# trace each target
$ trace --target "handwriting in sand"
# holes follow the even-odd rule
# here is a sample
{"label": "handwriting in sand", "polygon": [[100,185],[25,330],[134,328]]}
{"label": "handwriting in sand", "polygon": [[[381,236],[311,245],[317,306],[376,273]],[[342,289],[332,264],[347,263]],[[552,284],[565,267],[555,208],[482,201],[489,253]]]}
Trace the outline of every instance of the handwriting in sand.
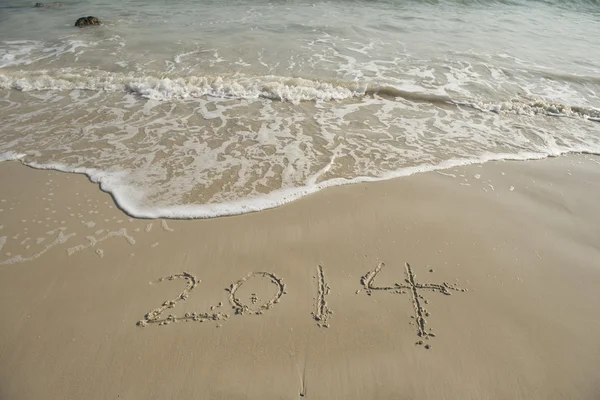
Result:
{"label": "handwriting in sand", "polygon": [[[430,312],[424,307],[429,303],[420,292],[424,290],[428,290],[450,296],[452,291],[466,291],[456,285],[449,284],[445,282],[441,284],[425,283],[420,283],[416,281],[416,277],[409,263],[405,263],[405,271],[406,277],[403,283],[395,283],[390,286],[375,286],[374,280],[381,270],[385,267],[385,263],[381,263],[372,271],[370,271],[360,279],[367,295],[371,296],[374,291],[386,291],[398,294],[404,294],[409,291],[415,312],[414,318],[416,322],[417,330],[417,335],[421,338],[427,340],[435,336],[431,328],[427,329],[427,321],[425,317],[430,317]],[[423,340],[420,340],[415,343],[420,346],[424,344]],[[429,349],[430,345],[425,344],[425,348]]]}
{"label": "handwriting in sand", "polygon": [[[406,263],[404,268],[405,278],[400,284],[396,282],[387,286],[379,286],[375,284],[375,278],[386,265],[380,262],[375,269],[366,273],[360,280],[366,294],[370,296],[379,291],[384,291],[396,294],[409,294],[414,308],[414,321],[419,339],[416,345],[424,345],[423,341],[435,337],[432,328],[428,328],[426,317],[430,317],[430,311],[425,307],[430,303],[424,297],[422,293],[426,291],[436,292],[448,296],[454,291],[467,291],[455,285],[446,283],[421,283],[416,280],[416,276],[410,264]],[[253,272],[229,286],[226,290],[229,294],[229,302],[236,315],[260,315],[274,307],[287,292],[283,279],[270,272]],[[181,279],[186,282],[184,290],[171,300],[164,301],[162,305],[146,314],[137,324],[142,327],[151,324],[166,325],[176,322],[184,322],[194,321],[198,322],[217,321],[217,326],[221,326],[221,321],[227,321],[230,315],[223,312],[214,312],[216,308],[222,307],[223,303],[219,302],[217,306],[210,306],[210,312],[194,312],[179,316],[172,314],[164,315],[166,311],[175,308],[178,302],[187,300],[192,292],[201,282],[198,278],[187,272],[183,272],[159,279],[159,282]],[[317,266],[315,308],[312,315],[318,326],[328,328],[333,311],[329,308],[327,297],[331,289],[326,280],[323,266]],[[259,301],[257,293],[252,293],[249,298],[249,302],[241,299],[237,294],[239,289],[251,279],[264,279],[275,286],[276,292],[268,301]],[[425,344],[425,348],[430,348],[430,344]]]}

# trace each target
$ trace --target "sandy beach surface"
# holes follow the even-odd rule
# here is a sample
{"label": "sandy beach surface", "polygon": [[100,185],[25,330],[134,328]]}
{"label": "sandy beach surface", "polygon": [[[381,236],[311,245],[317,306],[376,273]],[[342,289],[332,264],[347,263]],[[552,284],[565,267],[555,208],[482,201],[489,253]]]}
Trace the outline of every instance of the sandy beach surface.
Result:
{"label": "sandy beach surface", "polygon": [[0,163],[0,338],[0,399],[387,399],[600,399],[600,158],[589,155],[570,155],[538,161],[490,163],[416,175],[389,181],[332,188],[275,209],[233,217],[204,220],[146,220],[130,218],[84,176],[29,168],[13,161]]}

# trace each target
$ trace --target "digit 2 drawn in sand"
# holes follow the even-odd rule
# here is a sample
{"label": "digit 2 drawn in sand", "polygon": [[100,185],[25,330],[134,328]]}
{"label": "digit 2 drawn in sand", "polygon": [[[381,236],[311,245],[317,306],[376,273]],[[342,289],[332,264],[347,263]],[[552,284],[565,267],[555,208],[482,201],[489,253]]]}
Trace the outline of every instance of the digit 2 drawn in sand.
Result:
{"label": "digit 2 drawn in sand", "polygon": [[323,268],[320,264],[317,268],[318,272],[317,279],[318,288],[316,302],[316,310],[312,313],[314,318],[317,322],[317,326],[322,327],[328,328],[329,326],[328,320],[333,312],[329,308],[327,303],[326,298],[330,291],[330,287],[325,281]]}
{"label": "digit 2 drawn in sand", "polygon": [[[272,273],[264,272],[254,272],[235,283],[230,285],[230,288],[226,289],[230,292],[229,300],[232,306],[235,310],[237,314],[245,314],[249,313],[258,315],[262,314],[265,310],[269,310],[274,304],[278,303],[283,294],[287,294],[285,290],[286,286],[283,282],[283,279],[279,278]],[[243,284],[254,277],[261,277],[268,278],[277,288],[277,293],[267,302],[257,307],[255,306],[251,307],[240,300],[236,295],[236,293]],[[253,303],[255,303],[256,295],[253,294]]]}
{"label": "digit 2 drawn in sand", "polygon": [[168,309],[174,308],[177,302],[185,300],[189,297],[191,291],[201,282],[198,278],[187,272],[181,272],[183,273],[176,274],[166,277],[160,278],[158,282],[162,282],[166,280],[184,279],[187,283],[185,289],[175,299],[166,301],[159,307],[149,312],[145,315],[144,319],[138,322],[138,326],[144,327],[150,323],[157,323],[160,325],[166,325],[172,322],[185,321],[194,321],[203,322],[209,320],[221,320],[229,318],[227,314],[217,313],[186,313],[184,317],[178,317],[170,313],[166,318],[161,318],[161,315]]}
{"label": "digit 2 drawn in sand", "polygon": [[[428,340],[431,337],[435,337],[435,334],[431,332],[431,328],[427,331],[426,326],[427,322],[425,318],[431,314],[424,308],[422,303],[429,304],[419,292],[419,290],[426,290],[437,291],[445,295],[451,295],[450,290],[465,292],[467,289],[462,289],[455,285],[451,285],[445,282],[441,284],[418,283],[415,279],[416,277],[412,270],[411,266],[407,263],[405,265],[406,278],[404,284],[394,283],[394,286],[380,287],[374,286],[374,280],[377,275],[386,264],[380,263],[374,270],[369,272],[361,278],[361,282],[369,296],[373,290],[393,291],[391,292],[401,294],[407,293],[401,289],[406,289],[410,292],[415,312],[415,316],[418,336]],[[418,341],[417,344],[422,345],[423,341]],[[429,348],[429,344],[424,347]]]}

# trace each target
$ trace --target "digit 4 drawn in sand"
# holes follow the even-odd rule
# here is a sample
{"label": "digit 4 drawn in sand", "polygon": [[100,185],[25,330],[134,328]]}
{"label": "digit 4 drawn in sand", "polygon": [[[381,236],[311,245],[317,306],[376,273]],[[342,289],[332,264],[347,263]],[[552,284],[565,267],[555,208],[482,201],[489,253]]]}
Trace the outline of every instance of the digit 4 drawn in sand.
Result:
{"label": "digit 4 drawn in sand", "polygon": [[[445,282],[441,284],[418,283],[411,267],[407,262],[405,266],[406,277],[404,283],[396,283],[392,286],[379,287],[374,285],[374,280],[377,275],[386,264],[380,263],[374,270],[369,272],[361,278],[361,282],[369,296],[375,290],[390,291],[394,293],[402,294],[407,293],[402,289],[406,289],[411,295],[413,304],[415,311],[415,317],[417,328],[417,335],[425,339],[429,339],[436,336],[431,331],[426,329],[427,320],[425,318],[431,314],[424,308],[423,304],[428,304],[428,301],[420,294],[419,290],[429,290],[447,295],[451,295],[451,291],[460,291],[465,292],[466,290],[454,285],[449,284]],[[422,345],[424,341],[420,340],[415,344]],[[429,349],[431,345],[425,345],[425,348]]]}
{"label": "digit 4 drawn in sand", "polygon": [[138,326],[145,327],[147,324],[156,323],[160,325],[167,325],[172,322],[187,321],[194,321],[203,322],[209,320],[227,320],[228,314],[218,313],[187,313],[182,317],[178,317],[170,313],[165,319],[160,316],[168,309],[173,309],[178,301],[186,300],[189,296],[191,291],[201,282],[198,278],[187,272],[176,274],[166,277],[160,278],[159,283],[167,280],[184,279],[187,283],[185,289],[175,299],[166,301],[159,307],[147,313],[144,318],[137,323]]}

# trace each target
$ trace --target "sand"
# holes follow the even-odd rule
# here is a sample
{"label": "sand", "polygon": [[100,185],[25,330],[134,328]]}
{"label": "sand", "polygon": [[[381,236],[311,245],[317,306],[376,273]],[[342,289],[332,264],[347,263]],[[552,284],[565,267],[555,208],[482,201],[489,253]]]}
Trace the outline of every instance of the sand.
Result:
{"label": "sand", "polygon": [[487,163],[375,183],[332,188],[279,208],[246,215],[208,220],[163,221],[131,219],[84,176],[32,169],[15,162],[0,162],[0,399],[389,399],[600,399],[600,181],[600,158],[588,155],[571,155],[539,161]]}

